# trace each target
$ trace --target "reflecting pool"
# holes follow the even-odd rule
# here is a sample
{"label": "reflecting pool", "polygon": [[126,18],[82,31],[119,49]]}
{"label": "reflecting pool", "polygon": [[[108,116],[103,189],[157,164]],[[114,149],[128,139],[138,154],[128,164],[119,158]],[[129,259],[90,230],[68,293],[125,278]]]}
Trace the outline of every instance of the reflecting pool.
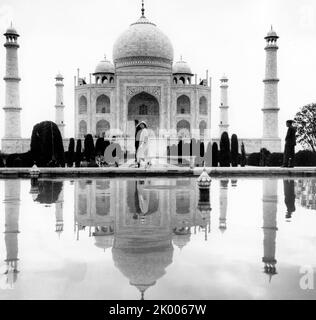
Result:
{"label": "reflecting pool", "polygon": [[200,192],[195,178],[156,178],[140,179],[122,178],[104,179],[40,180],[32,185],[29,180],[0,180],[0,299],[97,299],[108,300],[133,299],[316,299],[316,278],[314,274],[316,267],[316,179],[213,179],[209,193]]}

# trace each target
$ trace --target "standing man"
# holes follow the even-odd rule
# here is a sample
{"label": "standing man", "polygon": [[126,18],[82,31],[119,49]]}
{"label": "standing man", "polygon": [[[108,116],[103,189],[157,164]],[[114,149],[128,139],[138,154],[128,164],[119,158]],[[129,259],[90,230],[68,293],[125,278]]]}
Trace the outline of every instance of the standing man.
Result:
{"label": "standing man", "polygon": [[139,122],[138,120],[135,120],[135,162],[137,162],[137,153],[139,146],[140,130],[140,126],[138,126]]}
{"label": "standing man", "polygon": [[293,120],[289,120],[285,123],[288,128],[287,134],[285,140],[285,147],[283,161],[283,166],[281,167],[288,167],[293,168],[294,166],[295,149],[296,143],[296,130],[293,125],[294,121]]}

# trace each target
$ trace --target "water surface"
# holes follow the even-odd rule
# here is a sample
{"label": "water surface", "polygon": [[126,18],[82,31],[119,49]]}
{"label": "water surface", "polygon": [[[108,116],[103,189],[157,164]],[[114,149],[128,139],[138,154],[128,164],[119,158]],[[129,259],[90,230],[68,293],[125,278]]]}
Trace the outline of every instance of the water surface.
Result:
{"label": "water surface", "polygon": [[140,179],[121,178],[115,179],[40,180],[38,184],[32,186],[29,180],[0,180],[0,299],[215,299],[316,299],[315,290],[303,290],[300,285],[303,270],[316,268],[316,179],[279,180],[275,179],[213,179],[209,194],[200,193],[195,178],[160,178]]}

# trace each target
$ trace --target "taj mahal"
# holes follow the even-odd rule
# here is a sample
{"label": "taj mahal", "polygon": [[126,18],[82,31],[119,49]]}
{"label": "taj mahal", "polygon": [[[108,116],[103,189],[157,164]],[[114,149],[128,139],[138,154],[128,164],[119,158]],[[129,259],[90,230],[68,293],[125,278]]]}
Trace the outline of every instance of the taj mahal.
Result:
{"label": "taj mahal", "polygon": [[[81,76],[79,69],[74,84],[74,117],[75,121],[74,138],[81,139],[90,132],[94,137],[114,137],[127,149],[133,148],[135,133],[135,122],[145,121],[151,130],[152,135],[160,139],[171,139],[175,141],[179,139],[193,138],[209,142],[217,142],[224,131],[229,133],[229,109],[228,98],[229,80],[226,76],[222,77],[219,86],[221,92],[220,113],[217,137],[211,137],[212,103],[212,80],[207,71],[204,79],[199,79],[183,59],[175,60],[173,46],[168,37],[152,22],[145,15],[144,3],[142,3],[140,18],[118,37],[113,46],[113,63],[105,57],[88,77]],[[247,152],[257,152],[263,147],[272,152],[281,152],[281,144],[278,129],[278,86],[277,65],[278,37],[272,27],[266,37],[266,67],[264,83],[264,100],[262,106],[258,106],[258,123],[262,111],[262,136],[258,138],[238,138],[244,142]],[[20,78],[18,68],[19,33],[11,25],[5,33],[6,63],[6,74],[4,78],[6,85],[4,112],[5,118],[5,133],[2,139],[2,153],[16,153],[29,151],[30,139],[21,138],[21,109],[19,95]],[[64,139],[64,146],[68,146],[69,137],[64,137],[64,110],[66,106],[63,99],[64,77],[59,73],[56,77],[56,116],[55,121]]]}

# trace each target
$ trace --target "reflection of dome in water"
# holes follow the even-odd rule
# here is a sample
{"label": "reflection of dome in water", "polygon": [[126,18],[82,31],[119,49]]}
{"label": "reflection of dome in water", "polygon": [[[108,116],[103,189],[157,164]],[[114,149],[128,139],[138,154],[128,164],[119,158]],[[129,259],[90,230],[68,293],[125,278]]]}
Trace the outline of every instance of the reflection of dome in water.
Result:
{"label": "reflection of dome in water", "polygon": [[188,233],[184,234],[174,234],[173,239],[173,244],[176,246],[181,250],[190,242],[191,233]]}
{"label": "reflection of dome in water", "polygon": [[154,248],[133,248],[123,249],[113,248],[112,251],[113,260],[116,267],[120,270],[123,275],[129,279],[131,285],[136,286],[142,294],[151,286],[155,285],[156,281],[162,277],[166,273],[165,269],[172,263],[173,251],[173,247],[169,246],[168,247]]}

